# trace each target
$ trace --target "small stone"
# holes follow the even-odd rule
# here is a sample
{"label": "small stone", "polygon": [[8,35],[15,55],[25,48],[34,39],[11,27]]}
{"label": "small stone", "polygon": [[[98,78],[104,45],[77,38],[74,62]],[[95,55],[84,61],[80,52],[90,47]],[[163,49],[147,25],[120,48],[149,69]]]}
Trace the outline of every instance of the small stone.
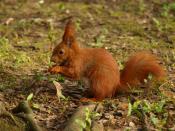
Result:
{"label": "small stone", "polygon": [[115,119],[111,119],[110,121],[112,125],[116,125],[115,124],[117,120]]}
{"label": "small stone", "polygon": [[39,3],[40,4],[44,4],[44,0],[40,0]]}
{"label": "small stone", "polygon": [[77,105],[75,103],[71,103],[70,106],[72,108],[77,108]]}
{"label": "small stone", "polygon": [[104,124],[108,123],[108,120],[104,120],[104,119],[100,121]]}
{"label": "small stone", "polygon": [[67,9],[65,12],[67,13],[65,14],[69,14],[70,12],[71,11]]}
{"label": "small stone", "polygon": [[111,114],[108,113],[106,113],[104,114],[105,118],[109,119],[109,115]]}
{"label": "small stone", "polygon": [[106,119],[113,119],[115,117],[109,113],[106,113],[104,114]]}
{"label": "small stone", "polygon": [[135,127],[135,124],[132,122],[130,122],[129,125],[131,127]]}

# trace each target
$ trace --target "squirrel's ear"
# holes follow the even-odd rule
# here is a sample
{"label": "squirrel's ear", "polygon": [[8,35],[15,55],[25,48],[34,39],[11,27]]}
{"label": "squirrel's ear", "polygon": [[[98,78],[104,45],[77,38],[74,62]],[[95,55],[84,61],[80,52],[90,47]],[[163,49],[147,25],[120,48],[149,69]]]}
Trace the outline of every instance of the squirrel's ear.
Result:
{"label": "squirrel's ear", "polygon": [[74,40],[73,37],[68,37],[65,41],[65,42],[68,47],[72,47],[71,46]]}
{"label": "squirrel's ear", "polygon": [[74,24],[73,24],[72,20],[69,20],[67,24],[66,23],[65,31],[63,37],[63,41],[65,41],[65,42],[68,46],[72,46],[71,45],[73,42],[75,38],[74,34],[75,34]]}

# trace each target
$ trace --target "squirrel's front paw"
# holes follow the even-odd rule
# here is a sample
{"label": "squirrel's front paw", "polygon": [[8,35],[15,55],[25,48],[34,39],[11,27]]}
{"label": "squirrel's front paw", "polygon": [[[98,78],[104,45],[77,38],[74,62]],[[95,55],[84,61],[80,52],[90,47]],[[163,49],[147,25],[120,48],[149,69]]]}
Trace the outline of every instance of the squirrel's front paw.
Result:
{"label": "squirrel's front paw", "polygon": [[52,73],[50,74],[55,74],[60,72],[60,66],[53,66],[55,67],[50,67],[48,70],[48,72]]}

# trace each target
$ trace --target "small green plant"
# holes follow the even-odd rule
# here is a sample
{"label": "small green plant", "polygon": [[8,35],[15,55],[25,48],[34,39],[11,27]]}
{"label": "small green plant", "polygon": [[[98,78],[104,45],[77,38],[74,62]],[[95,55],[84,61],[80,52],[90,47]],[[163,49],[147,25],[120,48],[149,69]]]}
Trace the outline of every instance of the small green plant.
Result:
{"label": "small green plant", "polygon": [[18,21],[17,20],[15,25],[14,28],[15,30],[27,32],[26,31],[33,26],[31,22],[32,21],[27,21],[26,19],[22,19]]}
{"label": "small green plant", "polygon": [[101,114],[99,114],[99,113],[91,111],[87,108],[85,108],[85,120],[80,119],[76,119],[76,122],[79,126],[80,124],[80,131],[84,131],[85,130],[90,131],[92,123],[92,120]]}
{"label": "small green plant", "polygon": [[1,37],[0,40],[0,62],[3,64],[5,64],[14,68],[17,68],[24,64],[29,63],[31,60],[29,56],[24,52],[23,51],[19,51],[15,50],[11,44],[10,43],[8,39],[4,37]]}
{"label": "small green plant", "polygon": [[108,31],[105,27],[101,32],[101,33],[97,35],[94,39],[95,43],[93,44],[92,45],[92,46],[97,47],[102,47],[103,46],[106,39],[106,34],[107,36]]}
{"label": "small green plant", "polygon": [[[9,46],[9,40],[6,38],[5,37],[2,37],[0,38],[0,46],[1,48],[0,49],[2,49],[1,51],[3,51],[3,54],[5,51],[8,51],[9,49],[11,47]],[[2,48],[3,48],[3,49]]]}
{"label": "small green plant", "polygon": [[33,97],[33,93],[30,93],[27,97],[27,101],[31,101]]}
{"label": "small green plant", "polygon": [[56,80],[56,81],[63,82],[65,81],[65,77],[61,75],[57,75]]}
{"label": "small green plant", "polygon": [[51,82],[56,81],[60,82],[64,82],[65,80],[64,76],[60,75],[61,74],[51,75],[45,75],[44,73],[40,72],[35,72],[34,79],[37,81],[46,81],[44,80]]}
{"label": "small green plant", "polygon": [[44,73],[36,72],[34,76],[34,79],[37,81],[48,80],[48,77],[44,75],[42,74]]}
{"label": "small green plant", "polygon": [[158,31],[162,31],[162,26],[159,20],[155,18],[152,18],[153,22],[155,25]]}
{"label": "small green plant", "polygon": [[118,60],[117,62],[119,66],[119,69],[122,70],[124,69],[124,65],[123,61]]}
{"label": "small green plant", "polygon": [[143,118],[147,115],[149,118],[150,116],[150,121],[152,122],[154,126],[158,128],[162,128],[166,123],[166,121],[168,117],[168,115],[164,109],[165,103],[166,105],[166,101],[167,100],[163,99],[161,101],[153,103],[148,102],[150,101],[144,100],[143,101],[139,100],[137,101],[132,104],[129,101],[128,110],[128,116],[131,116],[131,114],[136,114],[136,116],[140,117],[138,118]]}
{"label": "small green plant", "polygon": [[64,9],[66,8],[64,3],[59,3],[58,5],[58,9],[62,10],[66,10]]}
{"label": "small green plant", "polygon": [[48,38],[51,43],[53,43],[56,39],[55,33],[51,30],[48,32]]}
{"label": "small green plant", "polygon": [[53,75],[48,76],[48,79],[50,82],[55,81],[62,82],[63,84],[65,80],[64,76],[63,76],[59,74],[57,75],[51,76]]}
{"label": "small green plant", "polygon": [[34,96],[33,93],[30,93],[27,97],[27,102],[31,104],[30,105],[33,107],[31,108],[39,109],[40,106],[38,105],[40,104],[36,104],[32,102],[33,96]]}
{"label": "small green plant", "polygon": [[55,42],[56,40],[56,32],[54,30],[53,22],[51,19],[49,22],[48,20],[49,29],[48,34],[48,38],[51,44],[50,47],[51,51],[53,49],[51,48],[55,48],[53,47]]}
{"label": "small green plant", "polygon": [[98,47],[102,47],[103,45],[103,40],[105,39],[105,35],[100,34],[100,35],[94,38],[95,40],[95,46]]}
{"label": "small green plant", "polygon": [[139,0],[139,11],[143,12],[145,9],[145,5],[144,0]]}
{"label": "small green plant", "polygon": [[170,4],[167,3],[163,4],[163,8],[162,6],[163,10],[161,14],[162,16],[167,17],[169,16],[170,10],[175,11],[175,3],[168,3]]}
{"label": "small green plant", "polygon": [[128,109],[128,116],[131,116],[131,113],[136,113],[140,118],[141,114],[139,110],[139,106],[141,103],[141,101],[139,100],[135,102],[134,101],[133,105],[130,103],[129,102]]}
{"label": "small green plant", "polygon": [[14,62],[13,60],[14,64],[14,67],[18,67],[22,64],[25,63],[29,63],[31,60],[29,56],[26,56],[28,55],[24,52],[19,52],[18,54],[14,55],[13,56]]}
{"label": "small green plant", "polygon": [[138,109],[142,109],[145,113],[153,112],[155,113],[159,113],[163,112],[163,108],[166,102],[164,99],[156,103],[152,103],[152,105],[149,101],[145,100],[142,100],[144,101],[139,100],[133,103],[134,104],[129,103],[128,116],[130,116],[133,111],[133,113],[136,112],[136,113],[140,110]]}
{"label": "small green plant", "polygon": [[127,127],[123,130],[126,131],[131,131],[130,127]]}

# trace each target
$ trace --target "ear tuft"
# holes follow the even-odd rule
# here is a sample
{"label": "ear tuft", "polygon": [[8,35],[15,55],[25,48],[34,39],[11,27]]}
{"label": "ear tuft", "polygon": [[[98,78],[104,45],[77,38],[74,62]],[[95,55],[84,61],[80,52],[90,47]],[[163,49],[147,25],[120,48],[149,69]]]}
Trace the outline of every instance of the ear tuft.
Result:
{"label": "ear tuft", "polygon": [[71,46],[73,42],[73,37],[68,37],[66,40],[66,44],[68,47],[72,47]]}
{"label": "ear tuft", "polygon": [[74,24],[71,18],[67,23],[65,29],[65,31],[63,37],[63,41],[70,41],[70,39],[73,40],[75,36],[74,35],[75,33]]}

